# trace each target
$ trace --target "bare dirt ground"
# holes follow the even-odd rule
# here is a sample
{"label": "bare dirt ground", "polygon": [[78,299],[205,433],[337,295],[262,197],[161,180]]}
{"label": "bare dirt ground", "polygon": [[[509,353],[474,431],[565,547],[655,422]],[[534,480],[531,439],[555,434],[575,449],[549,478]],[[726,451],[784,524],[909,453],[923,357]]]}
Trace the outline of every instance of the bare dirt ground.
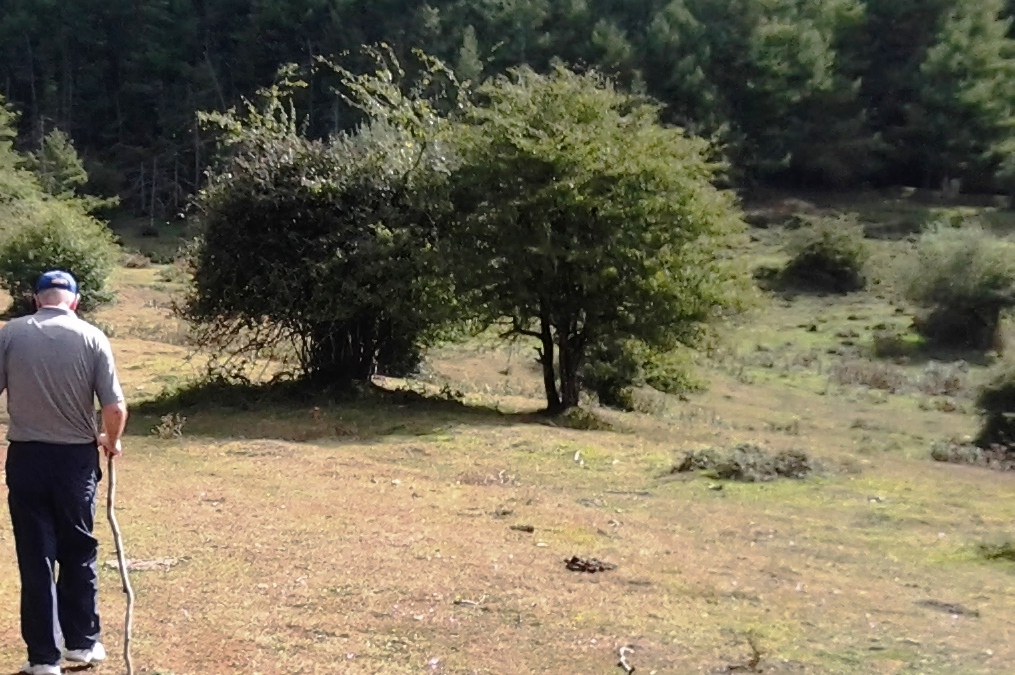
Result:
{"label": "bare dirt ground", "polygon": [[[932,463],[927,450],[934,439],[973,433],[977,425],[967,397],[954,396],[955,406],[939,406],[942,396],[851,386],[829,376],[830,350],[891,309],[873,296],[775,303],[764,319],[742,326],[728,355],[707,371],[711,389],[683,400],[666,397],[644,413],[598,412],[611,429],[583,432],[532,415],[541,405],[526,348],[451,347],[431,355],[426,382],[379,381],[381,387],[442,391],[449,400],[378,397],[340,406],[183,410],[182,438],[157,438],[158,415],[134,416],[120,467],[120,518],[130,558],[156,566],[133,574],[137,595],[135,662],[148,675],[344,673],[619,673],[618,648],[630,645],[629,662],[641,673],[1005,673],[1015,659],[1015,563],[984,561],[977,545],[1011,539],[1015,511],[1010,474]],[[125,387],[136,402],[191,377],[179,326],[165,316],[175,283],[159,269],[118,271],[119,302],[96,318],[112,331]],[[802,481],[744,484],[669,472],[686,451],[744,442],[805,451],[824,465],[820,475]],[[9,673],[23,660],[17,617],[18,583],[9,523],[0,518],[0,659]],[[119,673],[123,602],[115,569],[103,565],[101,601],[110,661],[95,672]],[[594,574],[568,571],[564,561],[576,555],[611,562],[617,569]],[[99,514],[103,564],[115,557],[106,524]],[[915,382],[923,366],[901,367]],[[819,315],[825,319],[816,335],[807,325]]]}

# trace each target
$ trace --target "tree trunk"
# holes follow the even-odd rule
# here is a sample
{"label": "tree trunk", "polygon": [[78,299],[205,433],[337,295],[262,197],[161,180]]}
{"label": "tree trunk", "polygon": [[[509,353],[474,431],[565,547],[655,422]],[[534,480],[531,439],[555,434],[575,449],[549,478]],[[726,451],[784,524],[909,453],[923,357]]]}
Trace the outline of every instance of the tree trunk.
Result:
{"label": "tree trunk", "polygon": [[362,321],[339,324],[322,324],[310,327],[310,350],[305,368],[305,375],[320,388],[340,391],[349,389],[356,382],[369,382],[373,374],[377,345],[373,329],[369,322]]}
{"label": "tree trunk", "polygon": [[578,340],[569,330],[562,330],[559,337],[561,402],[561,406],[565,410],[579,406],[580,401],[579,369],[581,361],[581,348]]}
{"label": "tree trunk", "polygon": [[547,412],[551,414],[558,414],[564,410],[557,386],[554,359],[554,344],[551,326],[549,317],[545,313],[541,318],[541,338],[540,362],[542,366],[544,384],[547,401]]}

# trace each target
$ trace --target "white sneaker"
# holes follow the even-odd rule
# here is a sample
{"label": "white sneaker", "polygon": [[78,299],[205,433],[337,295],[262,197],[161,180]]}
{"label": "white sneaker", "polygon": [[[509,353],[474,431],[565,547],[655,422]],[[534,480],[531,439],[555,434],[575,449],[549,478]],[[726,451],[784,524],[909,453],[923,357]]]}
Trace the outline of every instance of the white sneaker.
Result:
{"label": "white sneaker", "polygon": [[64,652],[64,658],[69,662],[85,664],[94,664],[105,660],[107,655],[103,645],[98,642],[92,648],[80,650],[72,650]]}
{"label": "white sneaker", "polygon": [[27,661],[21,668],[20,673],[24,675],[62,675],[62,671],[59,665],[33,664]]}

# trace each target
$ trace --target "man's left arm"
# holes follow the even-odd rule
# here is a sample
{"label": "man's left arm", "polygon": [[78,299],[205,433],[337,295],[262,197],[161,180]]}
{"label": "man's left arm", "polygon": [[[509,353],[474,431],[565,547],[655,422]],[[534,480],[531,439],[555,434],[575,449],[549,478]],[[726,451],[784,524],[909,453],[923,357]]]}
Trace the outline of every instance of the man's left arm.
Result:
{"label": "man's left arm", "polygon": [[104,335],[99,344],[95,374],[94,390],[102,408],[102,416],[104,431],[103,446],[107,455],[119,455],[121,451],[120,438],[126,425],[127,413],[124,394],[117,375],[111,345]]}
{"label": "man's left arm", "polygon": [[0,329],[0,395],[7,389],[7,358],[9,339],[9,331],[7,325]]}

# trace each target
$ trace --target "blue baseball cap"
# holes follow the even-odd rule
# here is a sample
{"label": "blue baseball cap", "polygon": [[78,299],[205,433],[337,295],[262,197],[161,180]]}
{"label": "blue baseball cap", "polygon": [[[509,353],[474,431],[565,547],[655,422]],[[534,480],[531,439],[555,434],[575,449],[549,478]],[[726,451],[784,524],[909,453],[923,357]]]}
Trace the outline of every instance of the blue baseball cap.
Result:
{"label": "blue baseball cap", "polygon": [[36,285],[35,292],[40,293],[47,290],[56,289],[68,291],[74,294],[78,294],[78,286],[76,280],[70,273],[58,270],[49,271],[40,276]]}

